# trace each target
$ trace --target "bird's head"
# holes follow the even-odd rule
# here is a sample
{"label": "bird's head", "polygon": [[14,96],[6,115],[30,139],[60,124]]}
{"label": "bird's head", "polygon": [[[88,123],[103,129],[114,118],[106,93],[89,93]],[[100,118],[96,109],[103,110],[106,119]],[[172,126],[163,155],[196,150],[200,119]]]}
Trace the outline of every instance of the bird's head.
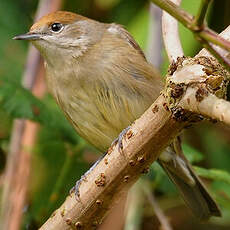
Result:
{"label": "bird's head", "polygon": [[19,35],[13,38],[16,40],[28,40],[32,42],[38,49],[47,61],[55,56],[64,55],[74,55],[79,56],[83,54],[89,47],[97,42],[101,37],[104,32],[104,24],[70,12],[62,11],[58,11],[44,16],[31,27],[29,32],[25,34]]}

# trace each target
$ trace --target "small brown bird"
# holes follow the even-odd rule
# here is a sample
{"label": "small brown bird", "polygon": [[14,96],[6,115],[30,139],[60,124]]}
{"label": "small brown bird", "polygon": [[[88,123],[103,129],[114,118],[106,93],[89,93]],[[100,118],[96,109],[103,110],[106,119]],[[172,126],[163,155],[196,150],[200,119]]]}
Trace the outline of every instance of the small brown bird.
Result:
{"label": "small brown bird", "polygon": [[[58,11],[45,16],[32,26],[29,32],[23,35],[16,36],[14,39],[23,40],[30,40],[37,48],[45,59],[46,76],[49,90],[63,111],[78,133],[89,142],[101,151],[106,151],[118,134],[128,126],[144,112],[153,102],[159,94],[162,87],[162,83],[157,71],[155,71],[152,65],[147,62],[144,54],[138,45],[129,33],[122,26],[115,24],[107,24],[98,22],[70,12]],[[199,179],[194,173],[191,166],[181,153],[176,154],[169,147],[159,158],[158,161],[165,170],[176,185],[183,196],[184,200],[198,218],[202,219],[206,219],[211,216],[221,216],[220,212],[215,202],[211,197],[204,186]]]}

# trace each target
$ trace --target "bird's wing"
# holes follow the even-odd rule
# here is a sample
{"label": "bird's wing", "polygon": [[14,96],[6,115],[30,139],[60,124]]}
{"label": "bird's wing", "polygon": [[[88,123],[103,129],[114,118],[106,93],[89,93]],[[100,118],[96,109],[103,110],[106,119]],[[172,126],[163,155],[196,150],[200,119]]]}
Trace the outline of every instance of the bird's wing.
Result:
{"label": "bird's wing", "polygon": [[134,39],[130,33],[121,25],[115,24],[110,24],[109,29],[108,27],[108,31],[110,31],[112,33],[116,34],[116,35],[121,37],[122,39],[126,40],[128,44],[138,51],[141,56],[145,59],[146,59],[146,58],[144,53],[138,44]]}

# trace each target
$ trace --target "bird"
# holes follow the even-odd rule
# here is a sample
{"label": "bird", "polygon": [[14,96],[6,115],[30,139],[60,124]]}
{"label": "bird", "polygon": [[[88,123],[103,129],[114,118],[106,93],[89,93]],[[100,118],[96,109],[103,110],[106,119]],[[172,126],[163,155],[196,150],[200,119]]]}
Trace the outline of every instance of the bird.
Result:
{"label": "bird", "polygon": [[[147,60],[139,45],[124,27],[115,23],[103,23],[68,11],[57,11],[44,16],[32,25],[28,33],[14,37],[15,40],[29,40],[39,50],[44,59],[48,89],[78,134],[102,152],[106,151],[121,132],[143,114],[159,95],[163,87],[163,83],[159,73]],[[177,152],[170,146],[158,157],[158,162],[166,172],[179,190],[186,203],[194,215],[201,220],[207,219],[211,216],[222,216],[218,206],[211,196],[202,182],[193,170],[191,165],[185,158],[181,149]]]}

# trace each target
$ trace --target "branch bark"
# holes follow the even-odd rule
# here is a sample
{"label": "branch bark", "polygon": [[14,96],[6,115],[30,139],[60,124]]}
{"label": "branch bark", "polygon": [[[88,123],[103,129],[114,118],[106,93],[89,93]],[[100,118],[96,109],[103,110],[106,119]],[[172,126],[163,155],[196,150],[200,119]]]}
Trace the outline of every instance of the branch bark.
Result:
{"label": "branch bark", "polygon": [[229,111],[230,107],[230,103],[224,99],[226,98],[227,89],[230,79],[230,73],[225,70],[213,57],[198,56],[194,58],[181,58],[175,63],[171,67],[173,72],[169,71],[169,75],[167,77],[165,90],[168,101],[169,107],[172,112],[177,111],[180,109],[192,112],[198,115],[203,115],[205,118],[214,119],[225,122],[226,124],[230,124],[230,113]]}
{"label": "branch bark", "polygon": [[183,128],[188,122],[177,122],[172,116],[167,107],[165,98],[162,94],[151,107],[132,125],[130,130],[123,139],[123,145],[124,147],[122,152],[119,151],[116,146],[109,150],[103,161],[100,162],[86,177],[79,188],[80,192],[80,201],[76,200],[74,193],[68,196],[62,206],[54,212],[52,216],[47,221],[39,230],[56,230],[60,229],[65,230],[73,228],[78,229],[91,229],[99,224],[112,203],[119,198],[120,194],[127,190],[149,166],[159,155],[162,151]]}
{"label": "branch bark", "polygon": [[[229,102],[218,97],[212,94],[207,95],[201,102],[197,101],[196,96],[197,89],[193,88],[190,88],[187,93],[183,98],[180,103],[180,104],[183,108],[196,113],[203,115],[212,119],[218,120],[223,122],[228,125],[230,125],[230,104]],[[226,29],[219,34],[220,37],[228,41],[230,41],[230,27],[229,25]],[[215,46],[215,48],[224,58],[228,58],[229,60],[229,52],[221,48],[222,47]],[[208,57],[212,57],[208,50],[204,49],[203,49],[195,56],[198,57],[204,56]],[[225,77],[227,81],[230,81],[230,72],[225,73],[229,75]]]}
{"label": "branch bark", "polygon": [[[182,97],[181,101],[188,101],[190,89],[196,89],[196,94],[195,99],[200,103],[206,98],[199,98],[207,94],[202,95],[203,91],[197,95],[197,92],[204,83],[208,84],[204,86],[210,90],[210,86],[214,85],[213,94],[224,98],[226,84],[220,87],[220,93],[216,91],[216,79],[214,79],[214,83],[209,79],[210,67],[216,68],[217,80],[220,76],[222,80],[221,72],[227,73],[227,71],[223,70],[220,64],[209,63],[216,60],[203,57],[192,59],[182,59],[180,68],[174,70],[172,77],[168,77],[168,81],[171,85],[167,86],[164,93],[167,96],[161,95],[149,109],[134,123],[129,131],[123,139],[123,144],[124,148],[122,152],[118,152],[117,145],[110,149],[104,160],[99,163],[85,178],[80,187],[80,201],[76,200],[75,194],[71,194],[59,209],[55,211],[49,219],[40,229],[43,230],[61,229],[65,230],[73,228],[78,229],[91,229],[100,224],[102,219],[115,200],[119,200],[120,193],[124,193],[150,165],[157,158],[161,152],[180,131],[194,119],[193,114],[188,113],[176,103],[171,103],[178,95]],[[178,88],[173,87],[173,84],[186,88],[185,93]],[[218,84],[222,84],[222,81],[217,81]],[[170,107],[173,113],[168,112]],[[199,118],[196,113],[194,118]],[[182,76],[186,76],[185,80]]]}
{"label": "branch bark", "polygon": [[221,99],[212,94],[210,94],[206,97],[200,102],[197,99],[197,88],[189,88],[187,91],[186,95],[184,96],[179,104],[179,106],[180,106],[185,109],[192,112],[203,115],[203,116],[208,117],[214,120],[218,120],[225,123],[225,124],[230,125],[230,102],[227,101],[223,99]]}

